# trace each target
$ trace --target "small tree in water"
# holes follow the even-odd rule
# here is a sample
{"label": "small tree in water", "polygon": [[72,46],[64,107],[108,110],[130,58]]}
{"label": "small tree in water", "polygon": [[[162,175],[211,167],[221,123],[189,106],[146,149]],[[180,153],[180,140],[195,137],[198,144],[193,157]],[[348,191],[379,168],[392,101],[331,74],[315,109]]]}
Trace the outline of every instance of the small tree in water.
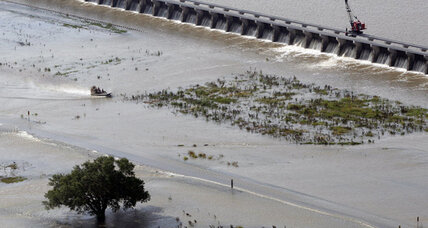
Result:
{"label": "small tree in water", "polygon": [[99,223],[105,223],[105,211],[109,206],[115,212],[120,209],[122,204],[124,210],[135,207],[137,202],[146,202],[150,199],[150,195],[144,188],[144,181],[135,177],[135,174],[133,170],[135,166],[125,158],[116,161],[112,156],[107,157],[100,157],[91,162],[86,162],[80,166],[75,166],[70,174],[57,174],[50,178],[49,185],[54,187],[44,195],[49,200],[42,202],[48,210],[64,205],[79,213],[87,213],[91,215],[96,215]]}

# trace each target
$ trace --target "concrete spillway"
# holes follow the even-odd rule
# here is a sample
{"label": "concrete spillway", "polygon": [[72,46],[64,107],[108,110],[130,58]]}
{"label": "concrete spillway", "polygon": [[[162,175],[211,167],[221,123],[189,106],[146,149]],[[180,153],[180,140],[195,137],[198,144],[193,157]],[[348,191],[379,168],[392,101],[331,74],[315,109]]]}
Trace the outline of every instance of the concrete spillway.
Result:
{"label": "concrete spillway", "polygon": [[345,31],[318,25],[306,23],[285,18],[267,15],[251,11],[243,10],[222,6],[215,4],[199,2],[194,0],[182,0],[178,1],[168,0],[85,0],[85,1],[124,9],[183,22],[239,34],[246,36],[253,36],[259,39],[263,39],[293,45],[299,45],[305,48],[315,49],[320,51],[372,62],[424,73],[428,75],[428,47],[405,43],[374,36],[363,34],[356,36],[346,36]]}

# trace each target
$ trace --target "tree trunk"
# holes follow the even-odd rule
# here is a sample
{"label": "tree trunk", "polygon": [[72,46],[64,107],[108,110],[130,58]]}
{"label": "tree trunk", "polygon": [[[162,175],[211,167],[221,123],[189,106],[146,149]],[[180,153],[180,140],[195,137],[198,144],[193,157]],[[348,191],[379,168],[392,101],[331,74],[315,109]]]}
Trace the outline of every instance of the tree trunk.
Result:
{"label": "tree trunk", "polygon": [[103,211],[96,215],[97,221],[97,226],[100,227],[104,227],[106,225],[105,222],[106,218],[105,215],[105,211]]}

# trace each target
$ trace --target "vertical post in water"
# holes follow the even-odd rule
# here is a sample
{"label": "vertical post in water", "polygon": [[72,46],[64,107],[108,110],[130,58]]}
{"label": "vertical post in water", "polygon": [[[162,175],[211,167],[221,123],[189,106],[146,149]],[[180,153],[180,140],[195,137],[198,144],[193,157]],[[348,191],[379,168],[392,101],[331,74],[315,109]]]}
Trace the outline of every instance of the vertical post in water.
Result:
{"label": "vertical post in water", "polygon": [[231,188],[232,190],[234,186],[233,179],[231,179]]}

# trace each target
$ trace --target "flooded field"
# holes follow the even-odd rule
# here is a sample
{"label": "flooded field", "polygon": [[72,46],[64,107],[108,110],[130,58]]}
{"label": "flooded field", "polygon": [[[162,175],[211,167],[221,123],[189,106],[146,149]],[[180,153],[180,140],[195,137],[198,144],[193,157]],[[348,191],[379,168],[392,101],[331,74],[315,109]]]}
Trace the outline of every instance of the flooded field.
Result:
{"label": "flooded field", "polygon": [[[9,227],[80,226],[91,227],[96,223],[92,217],[78,215],[65,209],[44,212],[41,202],[50,176],[59,172],[68,172],[74,165],[104,154],[127,158],[139,165],[138,175],[146,180],[152,199],[149,203],[140,205],[133,213],[116,215],[108,214],[112,226],[125,223],[135,227],[168,227],[177,225],[177,220],[187,224],[190,219],[183,210],[197,220],[197,226],[224,225],[295,227],[412,227],[419,215],[422,219],[428,215],[426,191],[428,163],[428,136],[426,132],[383,137],[372,144],[349,146],[298,145],[293,142],[241,130],[237,127],[212,122],[175,112],[172,108],[154,108],[149,104],[127,101],[124,97],[169,89],[173,91],[222,79],[233,80],[235,76],[251,69],[297,79],[301,82],[323,87],[327,85],[340,89],[381,97],[400,102],[404,105],[417,105],[428,109],[428,76],[302,49],[298,47],[280,45],[147,16],[70,0],[42,0],[37,2],[17,0],[30,6],[0,1],[0,164],[16,163],[26,169],[18,173],[27,180],[14,184],[0,184],[0,218]],[[92,98],[89,90],[94,84],[114,94],[112,99]],[[190,151],[216,159],[183,159]],[[229,189],[230,179],[234,179],[235,190]]]}

